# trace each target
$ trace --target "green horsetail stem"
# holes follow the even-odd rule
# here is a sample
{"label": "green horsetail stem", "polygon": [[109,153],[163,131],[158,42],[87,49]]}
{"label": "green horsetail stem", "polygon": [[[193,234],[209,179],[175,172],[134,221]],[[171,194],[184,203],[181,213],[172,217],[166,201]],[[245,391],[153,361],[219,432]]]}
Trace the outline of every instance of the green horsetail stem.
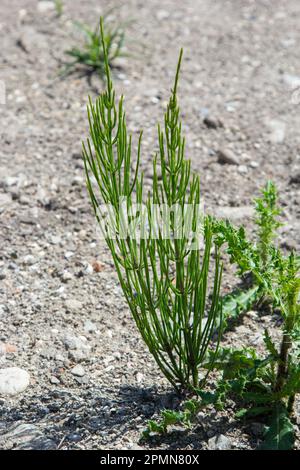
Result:
{"label": "green horsetail stem", "polygon": [[[182,132],[177,95],[179,74],[182,58],[182,49],[180,53],[174,83],[162,126],[158,126],[158,151],[153,160],[153,189],[145,195],[143,173],[139,170],[142,142],[142,132],[139,137],[134,166],[132,155],[132,136],[128,134],[122,96],[117,104],[109,66],[102,19],[100,29],[106,79],[106,89],[94,102],[90,99],[87,107],[90,131],[90,136],[83,145],[83,154],[88,190],[97,221],[101,224],[101,208],[104,203],[110,206],[110,212],[113,216],[114,237],[110,236],[107,224],[101,230],[110,250],[124,295],[138,329],[150,352],[164,375],[177,390],[203,386],[209,371],[201,381],[199,372],[213,335],[218,331],[215,347],[217,352],[222,330],[222,311],[220,297],[222,266],[220,259],[220,250],[213,240],[213,227],[211,219],[200,214],[200,188],[199,177],[192,174],[190,162],[185,159],[185,142]],[[144,209],[140,224],[134,225],[136,233],[141,227],[148,236],[138,238],[129,234],[122,236],[124,228],[135,222],[134,209],[137,204]],[[160,214],[168,212],[169,232],[167,238],[160,225],[154,226],[155,214],[158,210]],[[181,229],[190,228],[190,233]]]}

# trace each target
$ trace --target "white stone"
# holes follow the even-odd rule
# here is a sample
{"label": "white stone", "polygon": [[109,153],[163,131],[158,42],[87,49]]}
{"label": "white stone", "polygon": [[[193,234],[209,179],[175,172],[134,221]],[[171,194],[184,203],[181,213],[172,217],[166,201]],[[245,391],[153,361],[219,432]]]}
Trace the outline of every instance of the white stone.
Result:
{"label": "white stone", "polygon": [[56,377],[54,376],[53,375],[50,379],[51,384],[56,385],[60,384],[60,380]]}
{"label": "white stone", "polygon": [[4,208],[3,209],[12,202],[11,196],[9,194],[5,194],[1,193],[0,196],[0,208]]}
{"label": "white stone", "polygon": [[83,377],[85,375],[85,371],[83,367],[79,364],[72,368],[71,372],[74,376]]}
{"label": "white stone", "polygon": [[168,18],[169,18],[170,14],[168,11],[164,10],[158,10],[156,14],[157,19],[160,21],[162,21]]}
{"label": "white stone", "polygon": [[34,265],[37,261],[35,257],[32,255],[29,254],[23,257],[23,263],[26,265],[30,266]]}
{"label": "white stone", "polygon": [[53,1],[49,1],[43,0],[38,2],[37,7],[38,12],[42,13],[46,13],[47,12],[52,11],[55,9],[55,5]]}
{"label": "white stone", "polygon": [[90,320],[86,320],[84,324],[84,331],[88,333],[95,332],[97,330],[97,326],[92,322]]}
{"label": "white stone", "polygon": [[76,175],[72,180],[71,184],[74,185],[79,185],[79,186],[83,185],[85,181],[84,182],[84,178],[78,175]]}
{"label": "white stone", "polygon": [[294,89],[300,86],[300,76],[293,75],[289,74],[284,74],[283,76],[283,80],[285,84],[289,86],[290,88]]}
{"label": "white stone", "polygon": [[64,344],[66,348],[70,350],[81,349],[86,349],[86,348],[90,349],[87,340],[84,336],[76,336],[69,334],[67,334],[64,339]]}
{"label": "white stone", "polygon": [[246,174],[248,171],[248,169],[246,165],[239,165],[238,168],[238,172],[241,174]]}
{"label": "white stone", "polygon": [[53,234],[50,238],[50,243],[55,245],[61,243],[62,240],[60,236],[54,235]]}
{"label": "white stone", "polygon": [[82,308],[82,303],[79,301],[75,299],[67,299],[65,303],[66,309],[70,311],[80,311]]}
{"label": "white stone", "polygon": [[136,378],[137,383],[141,383],[143,381],[144,377],[144,375],[142,373],[138,372],[137,371]]}
{"label": "white stone", "polygon": [[67,282],[73,278],[72,274],[67,271],[64,271],[62,275],[62,280],[63,282]]}
{"label": "white stone", "polygon": [[87,339],[83,336],[74,336],[69,334],[64,338],[64,343],[65,347],[69,350],[68,354],[70,359],[76,362],[84,361],[88,359],[91,351],[91,347],[88,343]]}
{"label": "white stone", "polygon": [[231,447],[231,443],[229,439],[225,436],[221,434],[222,435],[215,436],[210,439],[209,438],[208,445],[209,449],[212,450],[229,450]]}
{"label": "white stone", "polygon": [[16,367],[9,367],[11,368],[0,369],[0,395],[15,395],[24,391],[28,386],[30,382],[30,376],[28,372],[23,369]]}
{"label": "white stone", "polygon": [[270,130],[270,136],[269,138],[272,143],[281,143],[284,141],[285,137],[286,129],[286,125],[284,122],[277,119],[274,119],[268,122],[268,126]]}
{"label": "white stone", "polygon": [[91,264],[87,264],[87,266],[85,268],[85,273],[88,274],[93,274],[94,270],[92,265]]}
{"label": "white stone", "polygon": [[19,182],[19,178],[15,176],[6,176],[4,180],[4,185],[7,187],[15,186]]}
{"label": "white stone", "polygon": [[22,22],[22,21],[27,15],[27,10],[25,9],[20,9],[19,12],[19,18],[21,22]]}

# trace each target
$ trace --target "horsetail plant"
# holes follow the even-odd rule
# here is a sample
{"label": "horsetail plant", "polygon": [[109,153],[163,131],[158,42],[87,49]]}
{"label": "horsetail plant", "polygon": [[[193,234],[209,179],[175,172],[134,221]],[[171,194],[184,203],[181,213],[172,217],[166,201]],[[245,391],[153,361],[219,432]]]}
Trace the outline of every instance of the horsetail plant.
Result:
{"label": "horsetail plant", "polygon": [[[135,168],[132,170],[132,136],[128,134],[122,96],[117,105],[109,67],[107,47],[101,18],[100,31],[105,66],[106,90],[93,102],[89,98],[88,111],[90,137],[83,145],[83,154],[88,190],[95,214],[106,242],[110,250],[123,292],[138,329],[149,350],[162,372],[176,390],[190,390],[204,386],[210,370],[200,379],[199,371],[217,326],[217,338],[214,349],[217,353],[222,327],[222,310],[219,298],[222,270],[219,247],[214,243],[212,222],[209,217],[202,216],[200,209],[200,190],[199,177],[192,174],[190,162],[185,159],[185,144],[179,116],[180,112],[177,100],[177,88],[182,55],[182,50],[180,54],[174,84],[165,115],[163,127],[158,126],[159,149],[153,160],[153,177],[152,190],[145,194],[143,174],[140,170],[142,132],[139,137]],[[104,223],[103,203],[110,206]]]}

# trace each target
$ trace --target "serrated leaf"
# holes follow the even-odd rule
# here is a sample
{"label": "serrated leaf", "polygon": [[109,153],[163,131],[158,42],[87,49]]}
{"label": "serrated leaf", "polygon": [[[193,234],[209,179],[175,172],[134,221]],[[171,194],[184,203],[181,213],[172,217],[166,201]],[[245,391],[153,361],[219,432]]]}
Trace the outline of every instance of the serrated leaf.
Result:
{"label": "serrated leaf", "polygon": [[241,409],[237,412],[235,413],[235,417],[239,419],[244,418],[247,414],[247,412],[250,411],[244,408],[242,409]]}
{"label": "serrated leaf", "polygon": [[264,442],[260,445],[259,450],[289,450],[293,449],[295,441],[295,434],[293,426],[290,420],[286,407],[282,403],[275,406],[273,415],[271,421],[270,425],[266,433]]}
{"label": "serrated leaf", "polygon": [[248,409],[244,409],[246,408],[240,410],[235,414],[236,418],[240,419],[243,418],[254,417],[264,415],[268,413],[270,413],[270,407],[266,407],[262,406],[263,407],[253,407]]}
{"label": "serrated leaf", "polygon": [[177,423],[180,422],[183,417],[182,413],[170,410],[165,410],[161,413],[163,420],[165,426],[169,426]]}
{"label": "serrated leaf", "polygon": [[257,300],[259,293],[259,287],[255,286],[245,291],[240,289],[233,292],[224,296],[222,300],[224,327],[225,329],[228,325],[227,321],[233,321],[237,319],[239,315],[251,309],[253,305]]}
{"label": "serrated leaf", "polygon": [[265,329],[264,336],[264,342],[267,349],[274,358],[278,358],[278,352],[271,338],[267,329]]}
{"label": "serrated leaf", "polygon": [[199,396],[201,399],[201,406],[207,406],[213,404],[217,401],[218,397],[217,393],[207,392],[200,390],[197,389],[196,392]]}
{"label": "serrated leaf", "polygon": [[195,413],[200,406],[200,404],[198,400],[189,400],[184,403],[184,410],[187,411],[192,412],[190,413]]}
{"label": "serrated leaf", "polygon": [[153,420],[149,420],[147,424],[148,428],[146,432],[148,433],[148,434],[153,432],[154,433],[163,433],[164,431],[164,427]]}
{"label": "serrated leaf", "polygon": [[247,391],[243,393],[243,398],[245,401],[252,402],[257,404],[261,404],[268,403],[272,402],[273,396],[271,393],[263,392],[257,392]]}

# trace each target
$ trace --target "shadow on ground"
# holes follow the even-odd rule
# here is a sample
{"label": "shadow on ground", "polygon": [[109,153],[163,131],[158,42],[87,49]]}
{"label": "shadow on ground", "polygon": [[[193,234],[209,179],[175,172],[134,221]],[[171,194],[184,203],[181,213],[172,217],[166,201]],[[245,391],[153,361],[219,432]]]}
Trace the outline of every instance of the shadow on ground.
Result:
{"label": "shadow on ground", "polygon": [[129,436],[125,440],[128,444],[128,448],[201,449],[210,437],[222,433],[233,432],[237,425],[235,420],[228,422],[228,417],[217,415],[214,411],[208,410],[199,417],[199,421],[190,429],[175,427],[167,435],[150,437],[147,441],[141,438],[141,433],[145,429],[147,421],[152,418],[156,418],[161,410],[167,408],[171,409],[178,408],[180,401],[179,397],[173,391],[167,390],[162,393],[156,388],[146,388],[125,385],[119,388],[95,387],[82,391],[79,396],[74,389],[52,390],[36,396],[25,397],[19,401],[18,405],[10,406],[3,401],[1,409],[0,422],[0,444],[2,448],[31,449],[44,449],[48,448],[63,449],[81,448],[90,449],[107,449],[113,444],[114,448],[118,448],[118,443],[124,442],[124,436]]}

